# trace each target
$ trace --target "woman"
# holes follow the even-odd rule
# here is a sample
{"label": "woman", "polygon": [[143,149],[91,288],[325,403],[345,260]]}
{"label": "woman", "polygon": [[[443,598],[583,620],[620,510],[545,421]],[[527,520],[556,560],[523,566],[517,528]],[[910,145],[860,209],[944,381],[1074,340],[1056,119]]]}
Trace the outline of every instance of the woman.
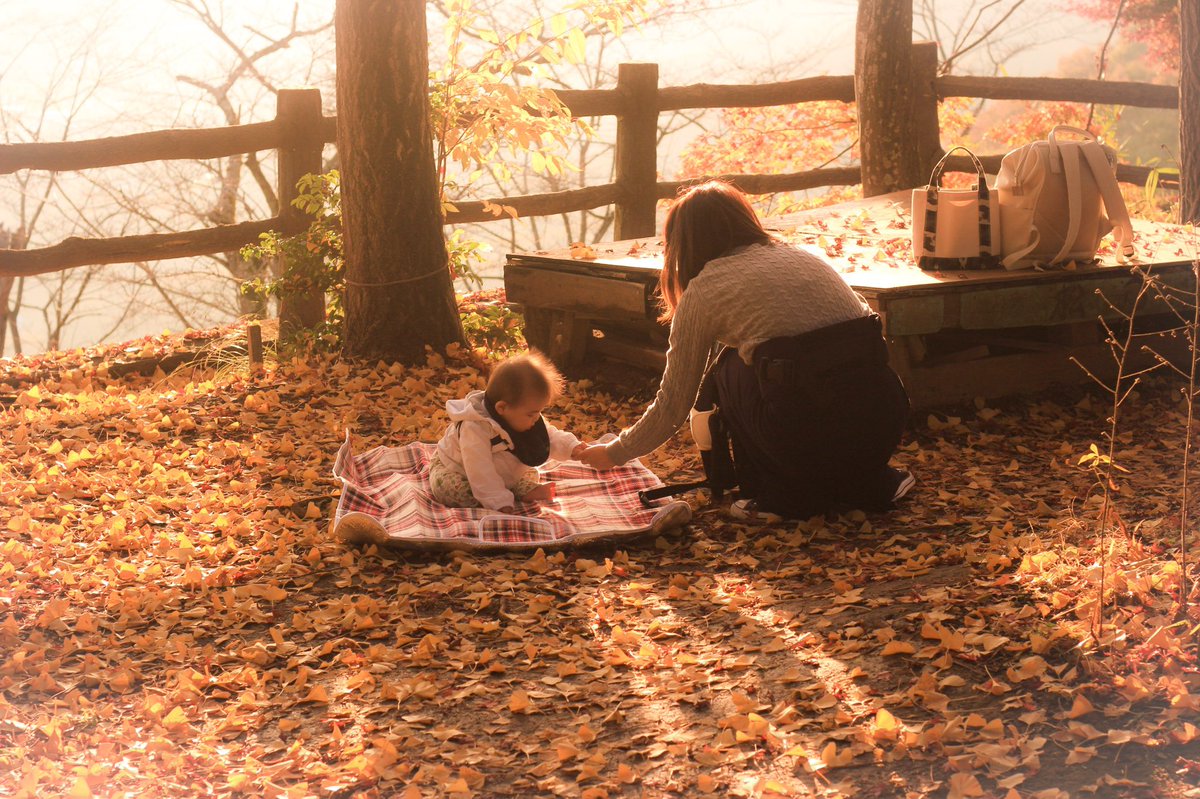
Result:
{"label": "woman", "polygon": [[589,447],[581,460],[601,470],[647,454],[665,442],[688,417],[715,343],[727,345],[713,366],[720,410],[731,435],[741,498],[729,509],[734,518],[770,522],[850,508],[886,510],[913,486],[912,474],[887,466],[900,438],[908,412],[908,397],[898,377],[889,367],[879,319],[827,262],[768,235],[743,193],[727,183],[711,181],[684,190],[667,213],[660,291],[670,329],[666,366],[655,400],[636,423],[609,444]]}

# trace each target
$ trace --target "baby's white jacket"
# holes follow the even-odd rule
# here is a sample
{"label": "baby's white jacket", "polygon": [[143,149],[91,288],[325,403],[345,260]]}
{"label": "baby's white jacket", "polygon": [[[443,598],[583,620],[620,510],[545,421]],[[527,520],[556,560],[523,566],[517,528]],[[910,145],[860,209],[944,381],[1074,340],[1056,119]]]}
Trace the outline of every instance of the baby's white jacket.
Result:
{"label": "baby's white jacket", "polygon": [[[460,399],[449,400],[445,406],[451,422],[438,444],[438,454],[447,466],[466,476],[476,499],[486,508],[497,509],[516,505],[515,497],[510,488],[529,467],[515,457],[513,440],[487,412],[484,403],[484,391],[477,390]],[[573,434],[559,430],[547,421],[551,460],[570,461],[572,451],[582,442]]]}

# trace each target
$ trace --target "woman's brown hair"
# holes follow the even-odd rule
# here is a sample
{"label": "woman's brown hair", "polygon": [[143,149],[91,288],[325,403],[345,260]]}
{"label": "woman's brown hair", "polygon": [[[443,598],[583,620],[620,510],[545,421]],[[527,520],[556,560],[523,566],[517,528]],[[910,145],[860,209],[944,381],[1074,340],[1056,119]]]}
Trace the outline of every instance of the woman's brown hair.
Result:
{"label": "woman's brown hair", "polygon": [[736,247],[773,241],[773,237],[763,228],[753,208],[743,193],[731,184],[716,179],[683,189],[667,213],[664,232],[664,265],[660,276],[659,287],[663,309],[661,321],[668,322],[672,319],[680,298],[690,281],[697,276],[708,262],[725,254]]}

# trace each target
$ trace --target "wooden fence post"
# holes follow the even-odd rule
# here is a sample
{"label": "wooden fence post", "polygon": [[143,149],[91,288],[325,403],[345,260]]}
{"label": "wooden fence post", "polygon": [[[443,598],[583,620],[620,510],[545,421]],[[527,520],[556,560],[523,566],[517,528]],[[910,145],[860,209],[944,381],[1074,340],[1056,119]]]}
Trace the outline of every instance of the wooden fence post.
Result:
{"label": "wooden fence post", "polygon": [[615,210],[615,236],[618,240],[656,235],[658,107],[658,65],[654,63],[624,63],[619,65],[617,86],[621,110],[617,117],[615,161],[615,180],[618,198]]}
{"label": "wooden fence post", "polygon": [[913,111],[914,128],[918,162],[922,175],[928,176],[941,156],[939,106],[935,86],[938,64],[937,42],[923,41],[912,44]]}
{"label": "wooden fence post", "polygon": [[[290,234],[300,233],[307,228],[310,217],[291,203],[298,196],[297,183],[305,174],[320,174],[323,169],[322,105],[320,91],[314,88],[282,89],[277,94],[277,120],[280,126],[281,144],[278,150],[278,182],[279,216],[282,232]],[[280,337],[300,329],[313,329],[325,320],[324,294],[320,290],[304,294],[280,296]]]}
{"label": "wooden fence post", "polygon": [[250,373],[255,373],[263,366],[263,343],[260,323],[254,322],[247,326],[247,350],[249,366]]}

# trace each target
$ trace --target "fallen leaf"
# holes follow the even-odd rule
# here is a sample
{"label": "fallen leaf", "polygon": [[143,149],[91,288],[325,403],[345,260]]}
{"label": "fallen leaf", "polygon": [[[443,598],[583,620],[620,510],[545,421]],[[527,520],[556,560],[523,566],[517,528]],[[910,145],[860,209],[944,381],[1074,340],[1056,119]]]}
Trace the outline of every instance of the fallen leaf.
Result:
{"label": "fallen leaf", "polygon": [[891,640],[882,648],[881,656],[890,656],[904,654],[913,654],[917,651],[914,645],[905,641],[895,640]]}
{"label": "fallen leaf", "polygon": [[964,799],[968,797],[984,796],[984,789],[974,774],[961,772],[950,775],[949,788],[947,799]]}

